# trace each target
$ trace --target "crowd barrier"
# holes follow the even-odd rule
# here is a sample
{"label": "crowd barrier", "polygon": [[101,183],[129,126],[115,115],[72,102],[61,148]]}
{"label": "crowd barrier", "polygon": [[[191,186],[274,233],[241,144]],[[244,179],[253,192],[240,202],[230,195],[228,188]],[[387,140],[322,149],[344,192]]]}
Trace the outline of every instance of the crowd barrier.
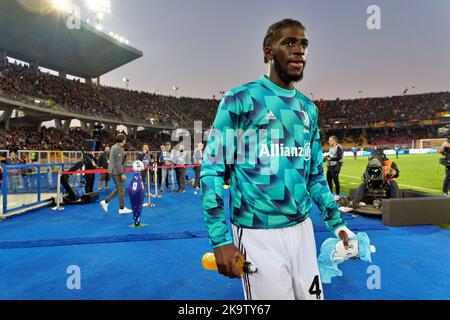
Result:
{"label": "crowd barrier", "polygon": [[[147,201],[144,206],[150,207],[155,205],[151,202],[151,198],[156,198],[161,196],[158,192],[158,169],[168,169],[187,168],[191,168],[200,167],[200,164],[191,164],[189,165],[183,165],[161,166],[153,165],[144,167],[144,171],[146,172],[146,186],[147,188],[146,193]],[[62,170],[58,172],[56,192],[57,196],[55,201],[57,206],[52,209],[58,211],[63,210],[63,207],[61,205],[62,200],[61,177],[63,175],[70,175],[93,174],[106,174],[110,172],[105,169],[95,169],[93,170],[88,170],[66,171]],[[154,193],[151,192],[151,176],[150,172],[153,172]],[[135,172],[131,167],[125,167],[125,173]]]}
{"label": "crowd barrier", "polygon": [[[53,151],[31,150],[17,150],[17,154],[19,159],[26,162],[26,164],[42,164],[65,163],[75,163],[83,159],[83,155],[81,151]],[[138,159],[140,152],[138,151],[126,151],[126,163],[130,165],[136,160]],[[0,150],[0,160],[6,160],[10,155],[10,150]],[[97,158],[103,152],[101,151],[90,152]],[[157,151],[149,151],[152,155],[157,153]]]}
{"label": "crowd barrier", "polygon": [[[61,203],[62,197],[65,190],[61,187],[61,175],[73,175],[70,179],[70,184],[74,189],[82,187],[82,175],[89,174],[103,174],[109,171],[105,169],[70,171],[65,171],[66,168],[72,167],[73,163],[55,163],[53,164],[6,165],[2,165],[2,182],[1,187],[2,193],[0,220],[8,217],[39,205],[49,204],[55,202],[56,204],[55,210],[62,210]],[[145,166],[147,176],[146,183],[147,202],[144,206],[154,206],[151,202],[151,198],[160,196],[158,192],[158,169],[194,168],[201,165],[167,166]],[[151,171],[153,177],[154,193],[151,192]],[[126,173],[133,172],[132,168],[127,166],[125,170]]]}
{"label": "crowd barrier", "polygon": [[56,191],[58,182],[58,172],[62,171],[69,164],[59,163],[52,164],[40,164],[18,165],[2,165],[2,202],[2,215],[3,217],[10,212],[35,206],[53,200],[53,195]]}
{"label": "crowd barrier", "polygon": [[[0,219],[8,215],[10,212],[31,207],[54,200],[57,202],[56,210],[61,210],[61,196],[62,192],[60,183],[61,175],[70,174],[75,176],[71,184],[77,185],[80,182],[82,174],[97,174],[108,173],[108,171],[100,169],[96,170],[82,170],[73,172],[65,171],[65,167],[70,167],[73,163],[62,163],[15,165],[3,165],[2,182],[2,205]],[[183,168],[192,168],[200,165],[188,165],[184,166],[147,166],[147,192],[148,206],[152,206],[150,198],[158,195],[158,174],[157,170],[165,168],[170,169]],[[399,155],[416,154],[435,154],[439,151],[435,148],[430,148],[426,149],[399,149]],[[152,169],[154,172],[153,176],[154,178],[155,191],[152,195],[150,188],[150,173]],[[356,156],[369,157],[373,155],[373,150],[369,151],[358,151]],[[392,149],[388,149],[383,152],[388,155],[395,155],[396,151]],[[347,157],[354,156],[352,151],[345,151],[343,155]],[[78,152],[74,152],[68,157],[71,159],[78,158]],[[128,160],[134,160],[137,155],[132,151],[133,156]],[[61,158],[64,159],[67,154],[61,153]],[[125,172],[132,172],[132,168],[127,168]],[[52,158],[46,156],[45,159]],[[55,156],[60,154],[55,153]]]}

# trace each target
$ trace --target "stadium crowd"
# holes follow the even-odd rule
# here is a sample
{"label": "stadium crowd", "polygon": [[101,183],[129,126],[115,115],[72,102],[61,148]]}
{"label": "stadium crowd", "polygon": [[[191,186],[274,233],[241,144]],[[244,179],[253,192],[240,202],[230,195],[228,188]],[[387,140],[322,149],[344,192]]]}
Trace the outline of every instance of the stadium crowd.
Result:
{"label": "stadium crowd", "polygon": [[[187,124],[191,126],[194,120],[202,120],[205,127],[209,127],[213,122],[218,103],[217,99],[206,99],[183,97],[176,97],[110,87],[86,84],[76,80],[65,79],[42,72],[35,73],[30,67],[16,63],[0,64],[0,94],[6,94],[16,96],[31,96],[35,98],[48,99],[72,112],[85,114],[89,114],[123,120],[143,120],[154,124],[159,123],[168,123],[177,127]],[[426,120],[439,118],[438,112],[450,111],[450,92],[421,94],[376,98],[370,98],[346,100],[337,99],[328,101],[322,100],[315,101],[320,110],[320,125],[326,127],[335,125],[337,121],[348,126],[367,126],[381,121],[400,122],[415,120]]]}
{"label": "stadium crowd", "polygon": [[[165,123],[175,127],[192,126],[195,120],[202,120],[204,130],[212,125],[219,101],[215,99],[206,99],[168,96],[140,91],[135,91],[83,83],[78,80],[65,79],[43,72],[32,71],[29,66],[16,63],[0,64],[0,96],[4,95],[18,99],[25,97],[50,101],[68,111],[83,114],[88,114],[127,121],[146,121],[152,124]],[[357,126],[369,127],[379,121],[398,122],[439,119],[443,116],[438,113],[450,111],[450,92],[434,93],[348,100],[316,101],[319,111],[319,125],[324,129],[344,126],[348,129]],[[113,144],[114,135],[100,129],[91,137],[80,129],[72,129],[69,136],[53,128],[37,130],[10,128],[9,130],[1,129],[2,149],[8,149],[12,147],[45,150],[79,150],[80,142],[87,138],[94,138],[105,144]],[[341,130],[336,134],[345,144],[358,146],[384,144],[401,144],[414,139],[431,138],[433,134],[416,130],[408,132],[400,131],[392,132],[390,139],[385,139],[386,133],[382,127],[379,131],[373,130],[364,134],[356,130]],[[150,149],[159,150],[159,144],[164,142],[163,138],[148,137],[139,139],[131,139],[129,146],[130,150],[139,150],[143,142],[150,143]]]}
{"label": "stadium crowd", "polygon": [[320,111],[319,113],[321,126],[333,126],[337,120],[350,126],[367,126],[379,122],[402,122],[414,120],[428,120],[440,118],[436,113],[450,111],[450,92],[442,92],[440,93],[432,93],[389,97],[346,100],[337,99],[333,101],[328,101],[320,100],[316,102]]}
{"label": "stadium crowd", "polygon": [[[79,151],[84,143],[85,139],[93,139],[100,142],[100,150],[107,146],[112,146],[115,142],[115,135],[120,132],[110,133],[104,130],[97,130],[91,135],[79,128],[71,128],[68,134],[54,128],[50,128],[42,127],[39,131],[27,128],[15,128],[13,127],[8,129],[0,128],[0,150],[22,150],[75,151]],[[166,142],[169,137],[166,135],[157,133],[152,135],[142,136],[135,138],[130,138],[127,144],[127,150],[132,151],[140,151],[144,143],[148,143],[151,150],[159,150],[160,145]]]}
{"label": "stadium crowd", "polygon": [[108,117],[120,117],[111,103],[94,89],[95,87],[86,85],[77,80],[69,80],[60,78],[53,75],[42,72],[37,73],[32,71],[31,67],[10,63],[5,65],[0,65],[0,94],[5,94],[12,95],[19,99],[24,96],[49,100],[71,112],[85,114],[89,114]]}
{"label": "stadium crowd", "polygon": [[201,120],[212,123],[214,113],[211,108],[216,109],[218,104],[217,100],[184,97],[178,98],[170,96],[160,95],[150,93],[96,85],[89,85],[76,80],[64,79],[48,73],[33,71],[29,66],[16,63],[9,63],[4,65],[0,63],[0,95],[8,95],[18,99],[25,97],[30,97],[50,101],[56,105],[62,107],[69,112],[92,115],[129,121],[143,121],[152,124],[169,124],[177,127],[181,124],[191,124],[195,120]]}

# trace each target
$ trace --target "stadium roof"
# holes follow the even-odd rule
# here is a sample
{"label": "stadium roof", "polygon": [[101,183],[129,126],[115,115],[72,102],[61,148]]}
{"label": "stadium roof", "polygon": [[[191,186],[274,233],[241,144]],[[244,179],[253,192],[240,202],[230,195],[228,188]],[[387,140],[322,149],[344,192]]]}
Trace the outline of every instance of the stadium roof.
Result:
{"label": "stadium roof", "polygon": [[[96,78],[117,68],[143,56],[142,52],[125,44],[102,32],[85,22],[81,20],[81,28],[72,30],[67,27],[67,17],[63,17],[53,10],[43,10],[41,1],[20,0],[0,0],[0,50],[6,50],[9,57],[28,62],[37,62],[39,66],[83,78]],[[39,8],[32,10],[26,3],[40,3]]]}

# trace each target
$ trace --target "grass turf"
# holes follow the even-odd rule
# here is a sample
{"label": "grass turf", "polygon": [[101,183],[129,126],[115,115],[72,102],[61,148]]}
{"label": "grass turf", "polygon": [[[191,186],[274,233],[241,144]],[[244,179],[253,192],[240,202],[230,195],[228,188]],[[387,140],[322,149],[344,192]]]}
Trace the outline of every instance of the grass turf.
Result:
{"label": "grass turf", "polygon": [[[397,179],[400,189],[411,189],[439,195],[442,194],[442,188],[445,175],[445,168],[438,164],[438,160],[443,157],[439,154],[426,154],[422,155],[400,155],[398,160],[394,154],[388,158],[396,163],[400,172],[399,178]],[[350,188],[357,188],[362,182],[361,178],[368,163],[368,157],[358,157],[356,161],[351,157],[345,157],[343,166],[340,174],[341,194],[348,195]],[[450,230],[450,224],[445,225],[439,225],[444,228]]]}
{"label": "grass turf", "polygon": [[[442,194],[442,187],[446,169],[438,164],[438,159],[443,156],[436,154],[426,154],[424,155],[400,155],[398,160],[395,155],[388,157],[396,163],[400,171],[400,175],[397,181],[401,189],[412,189],[427,192],[434,194]],[[340,174],[341,190],[341,194],[349,195],[349,188],[357,188],[362,182],[361,178],[368,163],[368,157],[358,157],[356,161],[351,157],[345,157],[343,166]]]}

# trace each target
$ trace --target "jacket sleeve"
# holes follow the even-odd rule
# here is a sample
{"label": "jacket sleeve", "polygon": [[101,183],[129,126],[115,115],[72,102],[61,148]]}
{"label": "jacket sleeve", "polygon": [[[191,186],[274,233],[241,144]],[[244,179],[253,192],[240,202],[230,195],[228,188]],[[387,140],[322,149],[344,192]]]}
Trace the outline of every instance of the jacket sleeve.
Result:
{"label": "jacket sleeve", "polygon": [[311,143],[310,175],[307,184],[307,188],[313,199],[320,209],[321,215],[329,230],[337,235],[338,231],[342,230],[346,225],[345,221],[343,220],[337,205],[329,188],[326,178],[324,174],[323,163],[322,145],[321,144],[319,130],[317,123],[317,115],[313,122],[313,137]]}
{"label": "jacket sleeve", "polygon": [[228,228],[224,208],[224,194],[223,187],[227,161],[230,157],[234,157],[235,150],[234,135],[238,126],[238,120],[242,107],[238,98],[232,93],[227,93],[222,100],[219,106],[208,140],[203,156],[201,175],[200,173],[202,196],[202,204],[204,219],[207,229],[212,247],[215,248],[232,243],[232,236]]}
{"label": "jacket sleeve", "polygon": [[396,175],[395,175],[391,178],[398,178],[400,174],[400,172],[395,162],[392,162],[391,168],[395,170],[396,171]]}

